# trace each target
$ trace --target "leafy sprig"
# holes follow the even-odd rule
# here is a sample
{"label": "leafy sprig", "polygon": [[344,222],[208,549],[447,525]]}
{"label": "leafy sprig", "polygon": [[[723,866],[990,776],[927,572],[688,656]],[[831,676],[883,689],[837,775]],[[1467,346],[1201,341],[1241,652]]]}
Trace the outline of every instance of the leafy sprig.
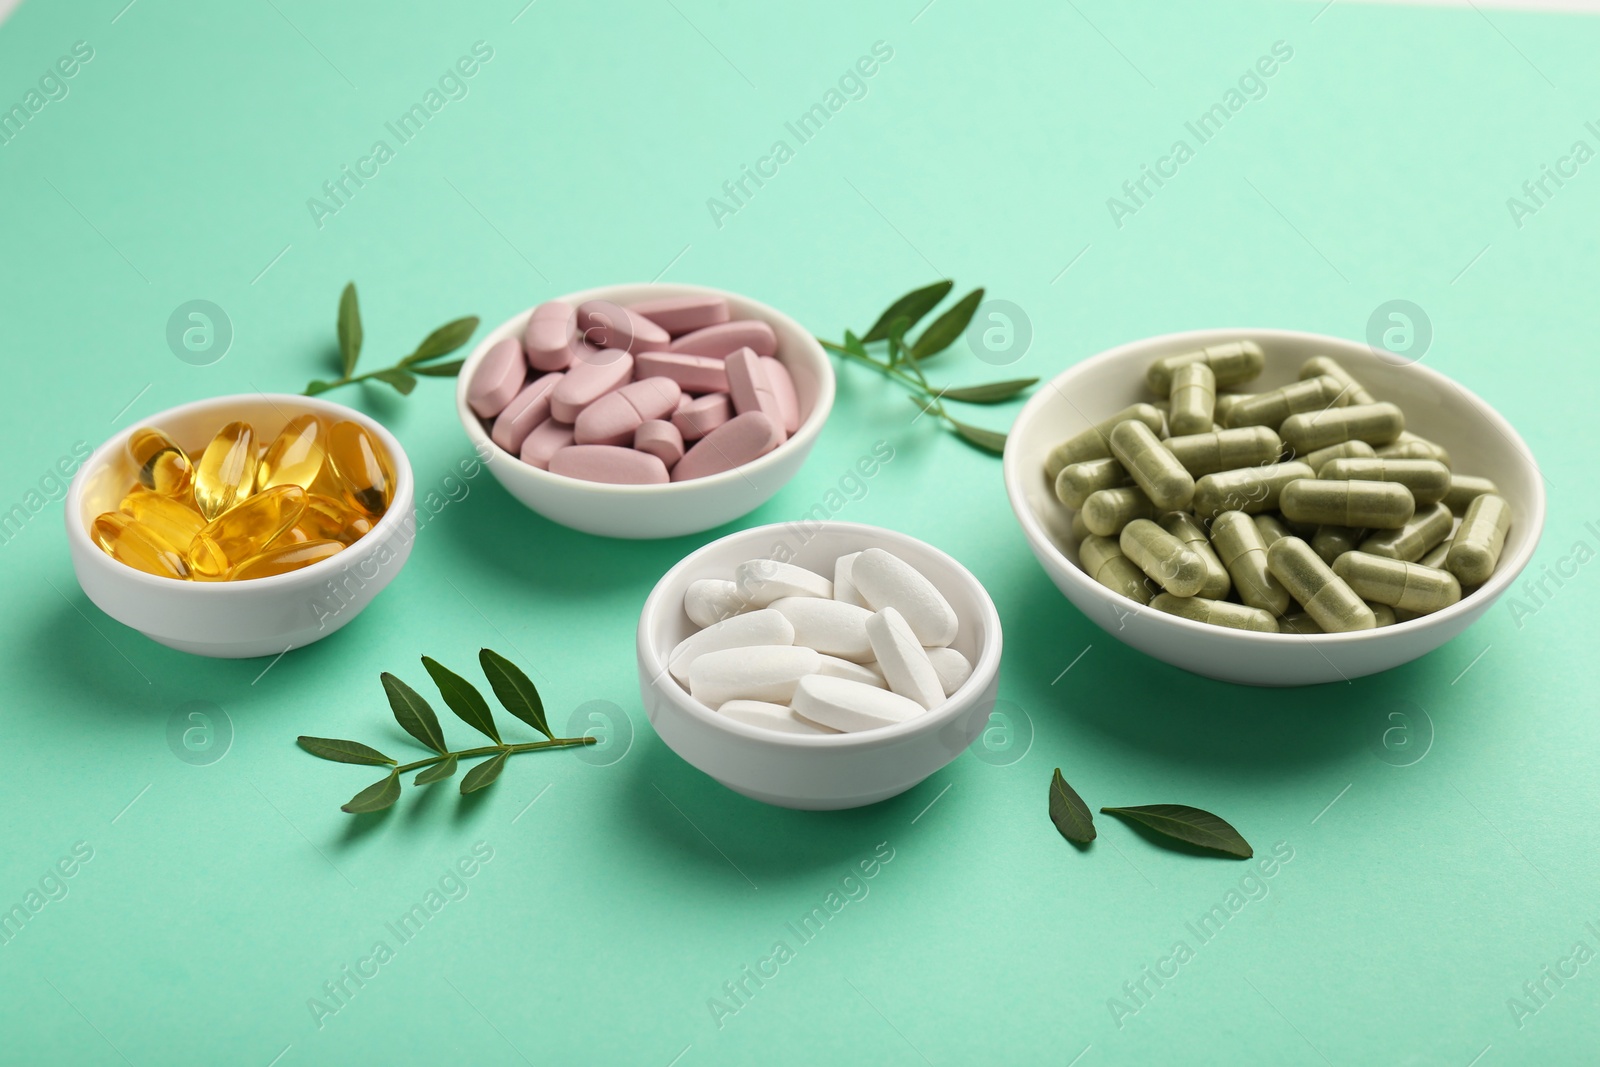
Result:
{"label": "leafy sprig", "polygon": [[[905,335],[952,292],[954,282],[943,280],[903,295],[887,308],[868,331],[859,336],[846,329],[843,344],[817,338],[826,349],[869,366],[911,391],[910,402],[945,422],[960,438],[983,450],[998,454],[1004,450],[1006,434],[967,423],[952,416],[943,404],[947,400],[975,404],[993,404],[1013,398],[1037,382],[1037,378],[1012,379],[970,386],[937,388],[928,381],[920,364],[946,350],[965,332],[985,293],[982,288],[971,291],[940,315],[911,342]],[[884,358],[874,357],[867,345],[884,344]]]}
{"label": "leafy sprig", "polygon": [[468,316],[451,321],[431,332],[411,353],[392,366],[360,374],[355,373],[364,340],[364,334],[355,284],[350,281],[341,294],[336,324],[341,376],[335,381],[316,379],[308,383],[303,395],[316,395],[341,386],[368,380],[381,381],[407,396],[416,386],[418,376],[455,377],[465,360],[455,360],[443,363],[431,362],[460,349],[479,326],[478,316]]}
{"label": "leafy sprig", "polygon": [[343,811],[354,814],[380,811],[394,804],[401,796],[401,774],[418,769],[413,785],[425,785],[454,777],[460,760],[484,755],[490,758],[468,770],[461,780],[460,792],[465,795],[489,786],[498,778],[509,756],[518,753],[596,743],[594,737],[556,738],[549,728],[541,698],[531,680],[511,661],[487,648],[480,650],[479,662],[500,704],[515,717],[544,735],[547,740],[507,744],[500,736],[487,701],[473,684],[425,655],[421,660],[445,703],[458,718],[493,741],[492,745],[456,750],[449,749],[438,718],[428,701],[398,677],[385,671],[380,677],[394,717],[405,731],[435,754],[403,765],[391,757],[360,742],[301,735],[296,742],[310,754],[333,762],[391,767],[386,777],[363,789],[342,806]]}
{"label": "leafy sprig", "polygon": [[[1186,805],[1156,804],[1130,807],[1101,807],[1100,811],[1143,826],[1164,838],[1241,859],[1253,857],[1253,849],[1237,830],[1217,815]],[[1076,791],[1066,782],[1057,767],[1052,777],[1049,801],[1049,815],[1058,832],[1066,839],[1081,846],[1086,845],[1097,836],[1091,811]]]}

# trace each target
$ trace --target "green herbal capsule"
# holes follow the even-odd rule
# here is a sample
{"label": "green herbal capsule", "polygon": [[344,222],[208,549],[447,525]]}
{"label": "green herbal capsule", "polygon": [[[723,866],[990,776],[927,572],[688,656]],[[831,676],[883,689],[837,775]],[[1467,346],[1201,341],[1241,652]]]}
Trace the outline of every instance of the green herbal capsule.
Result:
{"label": "green herbal capsule", "polygon": [[1213,372],[1217,388],[1231,386],[1251,381],[1260,374],[1265,364],[1264,354],[1259,345],[1252,341],[1240,341],[1215,345],[1196,351],[1164,357],[1154,362],[1147,370],[1147,382],[1152,392],[1159,396],[1168,396],[1171,392],[1173,376],[1178,367],[1188,363],[1199,362],[1206,364]]}
{"label": "green herbal capsule", "polygon": [[1443,569],[1451,542],[1447,539],[1441,542],[1430,550],[1417,561],[1421,565],[1437,569]]}
{"label": "green herbal capsule", "polygon": [[1337,525],[1319,525],[1309,543],[1318,556],[1326,563],[1331,564],[1342,554],[1356,549],[1366,535],[1366,529]]}
{"label": "green herbal capsule", "polygon": [[1181,541],[1154,522],[1147,519],[1136,519],[1127,524],[1120,533],[1119,546],[1126,557],[1167,591],[1181,597],[1195,596],[1204,586],[1208,577],[1204,561]]}
{"label": "green herbal capsule", "polygon": [[1292,536],[1292,533],[1279,517],[1274,514],[1256,514],[1251,517],[1261,536],[1264,547],[1270,548],[1271,544],[1282,537]]}
{"label": "green herbal capsule", "polygon": [[1414,563],[1377,556],[1359,551],[1345,554],[1334,564],[1334,572],[1364,599],[1402,610],[1424,614],[1440,610],[1461,600],[1461,588],[1455,576],[1448,572],[1424,567]]}
{"label": "green herbal capsule", "polygon": [[1108,438],[1112,428],[1120,422],[1135,419],[1145,423],[1155,433],[1160,433],[1166,424],[1163,412],[1147,403],[1132,405],[1056,446],[1046,459],[1046,474],[1052,481],[1058,476],[1061,469],[1070,464],[1087,460],[1107,458],[1112,455]]}
{"label": "green herbal capsule", "polygon": [[1363,440],[1375,447],[1392,443],[1405,428],[1405,419],[1402,410],[1390,402],[1328,409],[1291,415],[1278,427],[1285,444],[1298,455],[1349,440]]}
{"label": "green herbal capsule", "polygon": [[1374,458],[1370,459],[1343,458],[1332,460],[1317,470],[1319,479],[1342,480],[1360,480],[1398,483],[1409,489],[1418,505],[1430,504],[1441,500],[1449,490],[1451,482],[1450,468],[1435,460]]}
{"label": "green herbal capsule", "polygon": [[1307,379],[1319,376],[1329,376],[1339,382],[1345,397],[1345,403],[1349,405],[1365,405],[1377,402],[1373,395],[1353,377],[1335,360],[1326,356],[1315,356],[1305,362],[1299,372],[1300,379]]}
{"label": "green herbal capsule", "polygon": [[1213,426],[1226,426],[1227,415],[1238,402],[1244,399],[1245,394],[1218,392],[1215,398],[1213,410]]}
{"label": "green herbal capsule", "polygon": [[1393,442],[1377,450],[1378,457],[1393,459],[1427,459],[1442,463],[1447,467],[1451,466],[1451,459],[1447,450],[1433,442],[1406,431],[1401,433]]}
{"label": "green herbal capsule", "polygon": [[1320,411],[1327,408],[1341,406],[1344,402],[1343,390],[1338,381],[1330,376],[1322,376],[1293,383],[1278,389],[1248,396],[1231,408],[1227,425],[1233,427],[1259,425],[1277,428],[1290,416],[1298,413]]}
{"label": "green herbal capsule", "polygon": [[1419,509],[1412,519],[1402,527],[1375,532],[1360,543],[1359,550],[1366,553],[1409,562],[1419,561],[1432,549],[1449,537],[1455,518],[1446,505],[1436,502]]}
{"label": "green herbal capsule", "polygon": [[1271,613],[1243,605],[1197,597],[1183,598],[1162,592],[1150,602],[1150,606],[1167,613],[1198,622],[1229,628],[1271,633],[1279,632],[1278,622]]}
{"label": "green herbal capsule", "polygon": [[1350,458],[1374,458],[1376,453],[1372,446],[1364,441],[1347,441],[1314,451],[1303,457],[1303,461],[1313,468],[1320,477],[1325,465],[1335,459]]}
{"label": "green herbal capsule", "polygon": [[1253,518],[1239,511],[1227,511],[1217,516],[1211,523],[1213,545],[1231,577],[1241,599],[1249,606],[1279,615],[1288,607],[1289,593],[1268,569],[1268,548]]}
{"label": "green herbal capsule", "polygon": [[1161,442],[1195,478],[1211,473],[1255,466],[1276,461],[1282,450],[1281,438],[1270,427],[1254,426],[1173,437]]}
{"label": "green herbal capsule", "polygon": [[1404,526],[1414,514],[1415,503],[1409,490],[1403,485],[1388,482],[1305,479],[1289,483],[1283,488],[1278,507],[1290,520],[1361,528],[1394,529]]}
{"label": "green herbal capsule", "polygon": [[1122,465],[1112,458],[1078,462],[1064,467],[1056,477],[1054,489],[1057,499],[1068,507],[1081,509],[1088,496],[1097,490],[1130,485],[1131,481]]}
{"label": "green herbal capsule", "polygon": [[1270,571],[1326,633],[1335,633],[1376,628],[1376,616],[1359,595],[1321,559],[1304,540],[1290,536],[1275,542],[1267,552]]}
{"label": "green herbal capsule", "polygon": [[1279,497],[1284,486],[1294,480],[1315,477],[1309,466],[1298,462],[1268,464],[1208,474],[1196,482],[1192,508],[1201,519],[1210,519],[1224,511],[1237,510],[1252,514],[1278,510]]}
{"label": "green herbal capsule", "polygon": [[1116,537],[1129,522],[1139,518],[1153,519],[1159,512],[1142,490],[1134,486],[1095,491],[1087,498],[1081,513],[1085,525],[1091,533],[1104,537]]}
{"label": "green herbal capsule", "polygon": [[1305,635],[1317,635],[1325,633],[1310,615],[1302,612],[1282,616],[1278,621],[1281,632]]}
{"label": "green herbal capsule", "polygon": [[1106,587],[1141,604],[1149,604],[1153,594],[1152,584],[1140,570],[1124,556],[1115,540],[1090,534],[1079,545],[1079,561],[1084,570],[1092,579]]}
{"label": "green herbal capsule", "polygon": [[1373,612],[1379,628],[1395,624],[1398,620],[1394,609],[1387,605],[1372,602],[1368,602],[1368,606]]}
{"label": "green herbal capsule", "polygon": [[1487,580],[1496,566],[1511,524],[1510,506],[1505,499],[1495,494],[1484,494],[1475,498],[1469,506],[1453,539],[1445,564],[1446,569],[1457,577],[1463,586],[1477,586]]}
{"label": "green herbal capsule", "polygon": [[1456,514],[1461,516],[1476,497],[1487,494],[1498,494],[1498,488],[1492,480],[1481,477],[1453,474],[1451,478],[1451,486],[1441,500]]}
{"label": "green herbal capsule", "polygon": [[1229,572],[1219,558],[1200,523],[1186,512],[1171,512],[1161,517],[1160,524],[1163,528],[1200,556],[1206,567],[1208,578],[1197,595],[1209,599],[1220,599],[1226,597],[1232,588]]}
{"label": "green herbal capsule", "polygon": [[1167,511],[1188,506],[1196,488],[1194,479],[1172,453],[1166,449],[1148,425],[1137,420],[1128,420],[1117,424],[1110,432],[1110,443],[1112,452],[1140,488],[1157,507]]}
{"label": "green herbal capsule", "polygon": [[1188,435],[1209,432],[1213,429],[1214,409],[1216,397],[1216,379],[1209,366],[1201,362],[1192,362],[1181,366],[1173,373],[1168,427],[1171,435]]}

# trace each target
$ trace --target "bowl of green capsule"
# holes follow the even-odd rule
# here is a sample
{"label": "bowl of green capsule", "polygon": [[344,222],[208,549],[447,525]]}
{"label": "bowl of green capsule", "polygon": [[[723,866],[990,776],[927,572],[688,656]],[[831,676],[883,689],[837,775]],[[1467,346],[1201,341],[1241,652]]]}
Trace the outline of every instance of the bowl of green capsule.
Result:
{"label": "bowl of green capsule", "polygon": [[1136,341],[1093,356],[1060,374],[1026,404],[1007,440],[1003,469],[1010,503],[1030,547],[1051,580],[1077,608],[1117,639],[1166,662],[1204,676],[1242,685],[1287,686],[1344,681],[1397,667],[1441,647],[1485,614],[1529,562],[1542,534],[1546,509],[1542,475],[1533,454],[1514,428],[1484,400],[1436,370],[1354,341],[1294,331],[1249,328],[1188,331]]}
{"label": "bowl of green capsule", "polygon": [[397,574],[409,555],[415,531],[413,471],[399,443],[381,424],[361,413],[324,399],[284,394],[243,394],[193,402],[141,419],[97,448],[78,468],[65,501],[66,532],[76,578],[90,600],[112,618],[169,647],[204,656],[231,658],[275,656],[324,638],[352,621]]}

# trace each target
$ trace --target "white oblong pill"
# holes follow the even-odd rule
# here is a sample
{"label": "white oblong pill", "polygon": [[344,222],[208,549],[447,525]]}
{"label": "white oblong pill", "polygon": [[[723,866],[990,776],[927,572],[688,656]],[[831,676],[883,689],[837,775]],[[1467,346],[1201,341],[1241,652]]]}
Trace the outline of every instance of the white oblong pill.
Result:
{"label": "white oblong pill", "polygon": [[868,730],[904,722],[925,712],[923,707],[914,701],[895,693],[858,682],[811,673],[800,679],[791,700],[792,707],[796,714],[806,719],[843,732]]}
{"label": "white oblong pill", "polygon": [[946,696],[938,675],[922,645],[905,618],[892,606],[870,616],[865,625],[877,663],[891,691],[913,700],[923,707],[930,709],[942,703]]}
{"label": "white oblong pill", "polygon": [[800,646],[759,646],[725,649],[698,656],[690,666],[688,674],[690,694],[710,707],[718,707],[730,700],[746,699],[790,703],[800,679],[820,669],[820,655],[811,649]]}
{"label": "white oblong pill", "polygon": [[958,632],[958,619],[952,607],[935,586],[917,570],[887,551],[875,548],[862,551],[850,566],[850,578],[862,599],[876,612],[892,606],[902,615],[923,646],[938,647],[948,645]]}
{"label": "white oblong pill", "polygon": [[924,650],[934,668],[945,696],[950,696],[966,682],[972,673],[972,665],[961,652],[946,646]]}
{"label": "white oblong pill", "polygon": [[801,718],[789,706],[763,701],[741,699],[726,702],[717,709],[720,714],[749,725],[784,733],[811,735],[829,735],[841,732]]}
{"label": "white oblong pill", "polygon": [[741,596],[734,582],[721,579],[700,579],[690,584],[685,594],[684,603],[685,613],[697,627],[705,628],[750,610],[752,606]]}
{"label": "white oblong pill", "polygon": [[673,649],[668,661],[671,674],[681,682],[687,681],[691,664],[701,655],[721,650],[754,646],[781,646],[795,644],[796,629],[782,613],[769,608],[737,615],[713,624],[686,638]]}
{"label": "white oblong pill", "polygon": [[734,582],[741,595],[755,607],[764,607],[778,599],[786,597],[818,597],[831,599],[833,592],[832,581],[798,566],[767,559],[756,559],[739,564],[734,570]]}
{"label": "white oblong pill", "polygon": [[867,607],[850,577],[850,568],[860,553],[856,552],[843,555],[836,559],[834,567],[834,600],[862,607]]}
{"label": "white oblong pill", "polygon": [[794,626],[794,643],[815,649],[820,653],[858,662],[873,659],[872,647],[867,635],[866,624],[872,613],[865,608],[811,596],[781,598],[772,602],[767,609],[781,612]]}
{"label": "white oblong pill", "polygon": [[835,677],[858,682],[880,688],[887,688],[886,681],[875,666],[857,663],[824,653],[821,657],[821,666],[818,673],[830,677]]}

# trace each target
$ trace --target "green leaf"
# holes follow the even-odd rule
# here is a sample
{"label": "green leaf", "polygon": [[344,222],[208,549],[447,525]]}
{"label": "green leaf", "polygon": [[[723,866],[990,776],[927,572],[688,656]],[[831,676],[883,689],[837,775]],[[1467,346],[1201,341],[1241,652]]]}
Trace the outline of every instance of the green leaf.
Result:
{"label": "green leaf", "polygon": [[410,367],[414,374],[436,377],[456,377],[466,361],[462,360],[456,360],[445,363]]}
{"label": "green leaf", "polygon": [[407,684],[391,673],[383,672],[380,677],[396,720],[402,728],[423,744],[437,752],[444,753],[448,750],[439,722],[434,711],[425,699]]}
{"label": "green leaf", "polygon": [[343,290],[339,303],[337,323],[337,337],[342,360],[343,376],[348,378],[356,367],[363,341],[363,333],[355,285],[352,280]]}
{"label": "green leaf", "polygon": [[457,772],[457,757],[453,754],[442,761],[420,771],[414,779],[414,785],[423,785],[450,778]]}
{"label": "green leaf", "polygon": [[375,812],[385,809],[394,804],[401,794],[401,787],[397,772],[392,772],[389,776],[365,788],[340,808],[345,812],[355,814]]}
{"label": "green leaf", "polygon": [[893,320],[887,328],[888,356],[891,367],[902,361],[906,350],[904,336],[911,324],[909,318],[901,316]]}
{"label": "green leaf", "polygon": [[395,760],[361,743],[342,739],[332,739],[302,735],[297,738],[297,743],[307,752],[327,760],[352,764],[373,765],[396,764]]}
{"label": "green leaf", "polygon": [[335,387],[335,384],[321,380],[311,380],[305,389],[303,395],[313,396],[329,390]]}
{"label": "green leaf", "polygon": [[981,449],[997,454],[1003,454],[1007,438],[1005,434],[961,422],[953,418],[948,419],[952,427],[960,437]]}
{"label": "green leaf", "polygon": [[1014,396],[1037,383],[1037,377],[1002,381],[972,386],[947,389],[940,394],[942,398],[964,402],[984,404],[1001,402]]}
{"label": "green leaf", "polygon": [[871,358],[867,351],[863,342],[847,329],[844,334],[844,349],[866,360]]}
{"label": "green leaf", "polygon": [[470,726],[487,736],[497,744],[502,743],[495,726],[489,706],[477,689],[464,679],[427,656],[422,656],[422,663],[438,687],[445,702],[455,714]]}
{"label": "green leaf", "polygon": [[442,356],[459,348],[468,340],[479,325],[479,317],[469,316],[455,320],[436,329],[425,338],[411,355],[402,360],[401,366],[407,366]]}
{"label": "green leaf", "polygon": [[886,309],[872,327],[860,340],[865,344],[887,339],[889,326],[896,318],[905,317],[908,321],[907,330],[940,303],[953,287],[953,280],[944,280],[908,293],[899,298]]}
{"label": "green leaf", "polygon": [[911,403],[925,413],[937,412],[940,406],[937,398],[918,396],[913,395],[906,397]]}
{"label": "green leaf", "polygon": [[1079,795],[1062,777],[1060,769],[1056,767],[1051,782],[1049,800],[1049,813],[1051,820],[1062,836],[1070,841],[1086,844],[1098,835],[1093,825],[1091,811]]}
{"label": "green leaf", "polygon": [[918,361],[926,359],[948,348],[965,330],[983,298],[984,290],[979,287],[968,294],[925,329],[911,347],[911,359]]}
{"label": "green leaf", "polygon": [[374,373],[373,377],[390,385],[403,395],[407,395],[415,388],[417,381],[414,375],[406,370],[397,367],[382,370]]}
{"label": "green leaf", "polygon": [[1253,849],[1230,823],[1213,814],[1187,805],[1157,804],[1131,807],[1101,807],[1101,812],[1118,816],[1141,824],[1162,835],[1193,845],[1243,859],[1253,857]]}
{"label": "green leaf", "polygon": [[460,785],[460,792],[464,795],[483,789],[494,782],[499,776],[510,752],[503,750],[490,758],[472,768],[463,778]]}
{"label": "green leaf", "polygon": [[490,649],[482,648],[479,657],[481,667],[500,703],[512,714],[549,738],[555,739],[548,725],[542,700],[532,681],[512,662]]}

